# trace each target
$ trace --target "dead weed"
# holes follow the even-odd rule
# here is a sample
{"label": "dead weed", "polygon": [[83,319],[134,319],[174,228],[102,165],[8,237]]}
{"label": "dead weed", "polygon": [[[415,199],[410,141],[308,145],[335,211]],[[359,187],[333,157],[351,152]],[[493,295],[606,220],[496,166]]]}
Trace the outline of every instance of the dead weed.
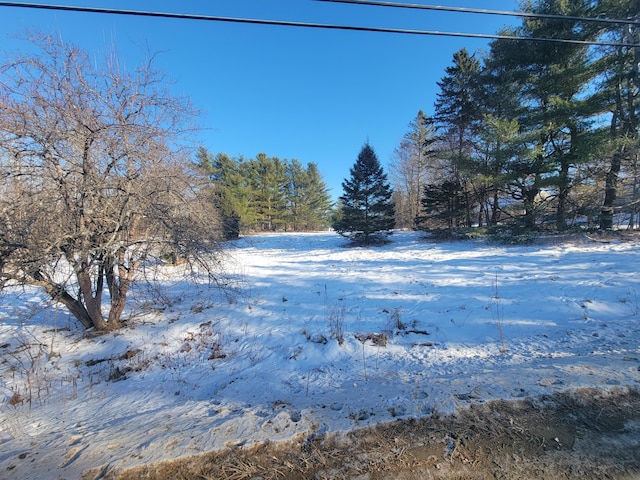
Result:
{"label": "dead weed", "polygon": [[476,405],[452,415],[441,416],[436,414],[424,419],[407,419],[358,430],[342,435],[312,436],[281,444],[267,444],[218,452],[132,469],[104,477],[113,480],[152,479],[300,480],[305,479],[411,480],[416,479],[468,480],[521,478],[526,479],[612,479],[637,480],[640,476],[640,392],[636,389],[617,389],[613,390],[581,389],[537,398],[514,401],[499,400]]}

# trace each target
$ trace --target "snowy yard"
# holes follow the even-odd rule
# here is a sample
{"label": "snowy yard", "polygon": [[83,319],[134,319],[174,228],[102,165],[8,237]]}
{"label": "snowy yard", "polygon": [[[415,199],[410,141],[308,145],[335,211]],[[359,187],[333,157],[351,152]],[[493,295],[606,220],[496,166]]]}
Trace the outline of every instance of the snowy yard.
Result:
{"label": "snowy yard", "polygon": [[478,242],[430,243],[414,232],[395,233],[392,244],[378,248],[344,248],[345,241],[333,233],[263,235],[244,238],[229,246],[227,262],[229,293],[182,281],[180,267],[168,267],[158,273],[166,287],[163,297],[141,289],[134,293],[139,312],[128,328],[102,336],[86,334],[64,310],[42,310],[42,296],[35,290],[10,291],[0,294],[0,479],[78,478],[83,471],[107,466],[121,468],[267,440],[277,441],[314,433],[340,431],[400,418],[422,417],[500,398],[515,399],[581,387],[637,386],[640,381],[640,253],[637,242],[577,242],[553,245],[501,246]]}

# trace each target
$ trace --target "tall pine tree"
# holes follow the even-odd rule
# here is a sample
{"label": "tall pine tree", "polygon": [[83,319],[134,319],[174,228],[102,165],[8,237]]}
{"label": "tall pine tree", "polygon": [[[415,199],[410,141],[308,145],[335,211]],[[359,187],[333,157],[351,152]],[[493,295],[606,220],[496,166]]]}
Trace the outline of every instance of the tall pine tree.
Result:
{"label": "tall pine tree", "polygon": [[333,204],[327,187],[316,164],[310,161],[307,165],[304,177],[304,204],[307,212],[306,229],[311,230],[315,230],[325,228],[329,225],[329,221],[332,211]]}
{"label": "tall pine tree", "polygon": [[[444,157],[449,159],[451,174],[447,181],[461,184],[467,197],[471,194],[469,180],[477,170],[473,164],[472,155],[483,114],[480,101],[481,95],[480,81],[481,77],[481,62],[464,48],[453,55],[453,65],[445,69],[445,75],[437,84],[440,89],[435,104],[435,114],[434,118],[436,127],[440,132],[441,147],[439,154]],[[471,226],[471,216],[472,202],[467,200],[463,203],[467,207],[466,218],[466,226]]]}
{"label": "tall pine tree", "polygon": [[240,232],[240,216],[237,203],[234,196],[233,189],[234,182],[238,181],[237,167],[237,163],[222,152],[215,157],[203,147],[200,147],[196,154],[196,165],[208,176],[211,181],[209,189],[214,203],[218,209],[222,220],[223,236],[226,240],[237,239]]}
{"label": "tall pine tree", "polygon": [[[640,29],[637,23],[632,25],[610,25],[602,34],[604,38],[629,45],[625,46],[609,47],[604,50],[601,62],[604,73],[601,77],[598,95],[603,98],[606,109],[612,113],[607,129],[609,133],[609,143],[606,156],[607,161],[603,201],[599,219],[600,228],[608,230],[614,228],[614,211],[623,211],[629,208],[630,227],[634,228],[638,196],[638,169],[640,126],[640,67],[640,50],[634,45],[640,42]],[[640,0],[600,0],[596,9],[596,13],[603,13],[612,18],[626,18],[638,20],[640,16]],[[627,198],[628,205],[622,210],[619,195],[623,190],[621,182],[625,178],[630,181],[631,199]]]}
{"label": "tall pine tree", "polygon": [[289,179],[287,191],[288,213],[288,227],[294,231],[305,231],[322,229],[328,227],[332,206],[331,199],[326,186],[315,163],[309,163],[305,169],[298,160],[294,159],[287,163],[287,171]]}
{"label": "tall pine tree", "polygon": [[367,142],[361,149],[356,162],[350,170],[351,177],[342,183],[344,194],[340,197],[341,215],[334,223],[333,227],[340,234],[365,245],[380,242],[390,234],[395,223],[394,216],[394,207],[391,201],[392,193],[388,180],[372,147]]}
{"label": "tall pine tree", "polygon": [[[520,119],[520,124],[530,131],[537,131],[538,145],[542,155],[552,163],[554,169],[550,192],[555,196],[556,216],[556,229],[561,230],[566,228],[571,201],[570,194],[575,184],[574,177],[581,164],[585,164],[593,150],[592,136],[589,130],[595,116],[601,113],[598,102],[589,101],[588,97],[593,88],[591,82],[597,72],[590,63],[590,55],[588,46],[563,43],[535,42],[518,57],[516,66],[526,74],[526,83],[522,92],[524,101],[529,107],[525,118]],[[593,40],[591,28],[571,18],[589,16],[592,0],[547,0],[532,7],[533,13],[567,16],[567,20],[527,19],[523,22],[522,35],[533,37],[569,39],[583,41]]]}

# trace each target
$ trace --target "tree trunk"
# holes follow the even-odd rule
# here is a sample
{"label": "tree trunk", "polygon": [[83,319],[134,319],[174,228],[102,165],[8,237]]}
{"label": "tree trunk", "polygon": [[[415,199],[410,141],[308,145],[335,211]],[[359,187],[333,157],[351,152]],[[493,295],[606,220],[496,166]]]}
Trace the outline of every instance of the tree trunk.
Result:
{"label": "tree trunk", "polygon": [[635,221],[638,209],[637,205],[639,185],[638,180],[638,158],[639,156],[637,152],[633,158],[633,178],[632,201],[632,205],[630,213],[629,226],[629,230],[634,230],[636,223]]}
{"label": "tree trunk", "polygon": [[535,188],[535,189],[525,191],[523,196],[524,198],[524,204],[525,212],[524,221],[526,230],[535,230],[536,226],[536,218],[535,199],[539,192],[539,189]]}
{"label": "tree trunk", "polygon": [[73,297],[61,286],[53,282],[47,280],[39,271],[34,274],[34,279],[43,287],[52,300],[62,303],[83,326],[87,329],[94,327],[94,323],[83,304],[77,299]]}
{"label": "tree trunk", "polygon": [[88,315],[92,320],[93,325],[98,328],[104,321],[102,314],[101,296],[101,292],[97,291],[94,297],[92,286],[92,280],[88,270],[89,268],[87,264],[82,264],[80,270],[76,272],[76,276],[80,290],[83,303]]}
{"label": "tree trunk", "polygon": [[497,225],[499,221],[500,213],[499,208],[499,193],[497,189],[495,189],[494,192],[493,201],[491,205],[491,225]]}
{"label": "tree trunk", "polygon": [[604,230],[611,230],[613,227],[613,221],[614,205],[617,195],[617,189],[618,175],[621,169],[622,155],[620,152],[616,152],[613,156],[610,167],[607,173],[605,183],[605,196],[600,215],[600,228]]}
{"label": "tree trunk", "polygon": [[561,166],[559,174],[559,184],[558,203],[556,211],[556,229],[561,232],[567,228],[567,222],[566,218],[567,214],[567,203],[569,191],[569,163],[564,157],[561,161]]}
{"label": "tree trunk", "polygon": [[[128,269],[124,267],[126,250],[120,249],[117,254],[119,258],[109,258],[105,260],[104,265],[105,276],[111,299],[111,306],[109,312],[108,319],[109,329],[118,328],[122,325],[121,320],[121,316],[124,310],[126,303],[126,299],[136,265],[131,265]],[[115,271],[116,265],[118,271],[117,276]]]}
{"label": "tree trunk", "polygon": [[[616,85],[615,96],[616,105],[611,120],[611,138],[615,140],[621,138],[632,138],[636,136],[637,120],[635,113],[635,104],[633,92],[635,90],[634,79],[637,75],[637,65],[631,66],[631,72],[626,72],[622,53],[619,49],[618,54],[619,58],[617,75],[618,81]],[[610,167],[607,173],[605,183],[605,196],[600,216],[600,228],[606,230],[613,229],[614,204],[617,197],[617,189],[618,179],[624,156],[624,145],[617,148],[612,158]],[[623,90],[627,91],[626,100],[624,95]],[[626,89],[621,84],[626,81]]]}

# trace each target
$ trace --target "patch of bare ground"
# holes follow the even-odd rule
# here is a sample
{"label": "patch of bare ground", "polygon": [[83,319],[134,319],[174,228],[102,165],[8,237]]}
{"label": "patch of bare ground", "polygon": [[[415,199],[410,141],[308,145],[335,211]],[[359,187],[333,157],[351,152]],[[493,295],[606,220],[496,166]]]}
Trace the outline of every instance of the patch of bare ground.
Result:
{"label": "patch of bare ground", "polygon": [[[267,444],[206,454],[99,476],[113,480],[148,479],[251,479],[255,480],[340,479],[374,480],[453,479],[607,479],[640,480],[640,390],[619,388],[614,390],[580,389],[537,398],[512,401],[493,401],[463,409],[452,415],[435,415],[422,419],[397,421],[339,435],[315,435],[282,444]],[[85,479],[95,478],[95,472],[86,472]]]}

